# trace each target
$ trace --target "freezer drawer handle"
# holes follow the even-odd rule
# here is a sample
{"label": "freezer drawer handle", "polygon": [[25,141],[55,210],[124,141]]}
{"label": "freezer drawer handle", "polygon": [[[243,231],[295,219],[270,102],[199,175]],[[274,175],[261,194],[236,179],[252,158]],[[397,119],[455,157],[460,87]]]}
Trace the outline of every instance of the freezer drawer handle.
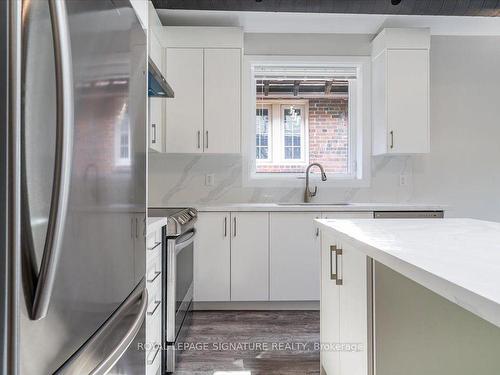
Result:
{"label": "freezer drawer handle", "polygon": [[[49,214],[43,254],[39,271],[37,276],[34,268],[29,269],[25,268],[26,277],[31,277],[33,281],[31,285],[32,290],[27,293],[32,296],[32,306],[28,306],[31,320],[39,320],[44,318],[47,314],[54,285],[57,267],[62,244],[67,212],[70,186],[73,140],[74,112],[73,105],[74,100],[72,63],[70,38],[65,1],[49,0],[49,8],[54,49],[56,94],[56,129],[54,171]],[[29,214],[29,206],[27,194],[26,168],[24,167],[22,173],[23,206],[24,216],[23,223],[26,236],[24,253],[26,257],[32,257],[34,253],[33,242]]]}
{"label": "freezer drawer handle", "polygon": [[[131,294],[95,334],[59,369],[55,373],[55,375],[81,374],[98,375],[105,375],[110,371],[125,353],[140,331],[145,319],[148,303],[148,293],[143,279]],[[117,343],[111,350],[109,341],[114,338],[117,333],[121,335],[116,338]],[[124,323],[128,323],[129,319],[131,321],[129,327],[122,327]],[[100,357],[104,351],[103,359],[99,361]],[[125,331],[123,335],[121,330]],[[134,315],[131,316],[132,311]],[[139,306],[136,305],[140,302]]]}

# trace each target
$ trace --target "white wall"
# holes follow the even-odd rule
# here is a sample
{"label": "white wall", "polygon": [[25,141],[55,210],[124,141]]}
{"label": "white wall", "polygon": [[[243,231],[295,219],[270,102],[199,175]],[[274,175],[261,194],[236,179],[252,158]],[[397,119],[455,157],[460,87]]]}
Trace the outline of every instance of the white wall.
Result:
{"label": "white wall", "polygon": [[[449,205],[449,216],[468,216],[500,221],[500,96],[498,92],[500,85],[500,37],[433,36],[431,42],[431,154],[423,156],[378,157],[372,159],[372,180],[370,188],[350,189],[329,188],[319,185],[318,201],[389,202],[412,202],[439,203]],[[302,188],[254,188],[242,187],[241,160],[240,156],[203,156],[150,154],[150,205],[157,206],[197,203],[298,201],[302,199]],[[245,54],[316,55],[369,55],[370,35],[330,34],[245,34]],[[215,173],[215,186],[208,188],[205,184],[205,173]],[[408,186],[399,187],[399,176],[401,172],[410,175]]]}

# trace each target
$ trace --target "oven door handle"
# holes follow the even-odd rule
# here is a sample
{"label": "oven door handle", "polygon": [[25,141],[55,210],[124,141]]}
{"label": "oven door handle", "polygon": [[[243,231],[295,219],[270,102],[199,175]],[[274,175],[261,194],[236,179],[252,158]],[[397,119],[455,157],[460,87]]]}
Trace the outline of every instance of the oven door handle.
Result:
{"label": "oven door handle", "polygon": [[180,251],[194,242],[194,238],[196,233],[196,230],[197,229],[193,228],[179,237],[176,241],[175,246],[175,252],[177,255]]}

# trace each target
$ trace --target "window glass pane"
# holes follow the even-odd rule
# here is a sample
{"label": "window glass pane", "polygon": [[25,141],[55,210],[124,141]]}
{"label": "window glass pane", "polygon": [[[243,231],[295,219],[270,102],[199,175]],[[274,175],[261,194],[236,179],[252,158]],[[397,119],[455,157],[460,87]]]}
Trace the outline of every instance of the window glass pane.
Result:
{"label": "window glass pane", "polygon": [[269,109],[261,107],[262,108],[256,108],[256,159],[268,159],[269,126]]}
{"label": "window glass pane", "polygon": [[[284,153],[284,159],[301,160],[301,151],[300,147],[302,144],[301,136],[302,132],[302,126],[304,126],[301,114],[302,114],[301,109],[293,106],[287,107],[289,108],[284,108],[283,113],[284,117],[283,121],[284,137],[284,144],[285,148]],[[287,146],[295,146],[289,148]]]}

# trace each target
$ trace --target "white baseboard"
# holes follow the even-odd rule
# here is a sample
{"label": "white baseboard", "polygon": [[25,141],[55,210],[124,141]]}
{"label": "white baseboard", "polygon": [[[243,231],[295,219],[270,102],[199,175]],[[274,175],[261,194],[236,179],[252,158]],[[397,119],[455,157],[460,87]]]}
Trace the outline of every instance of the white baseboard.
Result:
{"label": "white baseboard", "polygon": [[240,302],[235,301],[231,302],[193,302],[193,310],[246,310],[319,310],[320,306],[319,301],[258,301]]}

